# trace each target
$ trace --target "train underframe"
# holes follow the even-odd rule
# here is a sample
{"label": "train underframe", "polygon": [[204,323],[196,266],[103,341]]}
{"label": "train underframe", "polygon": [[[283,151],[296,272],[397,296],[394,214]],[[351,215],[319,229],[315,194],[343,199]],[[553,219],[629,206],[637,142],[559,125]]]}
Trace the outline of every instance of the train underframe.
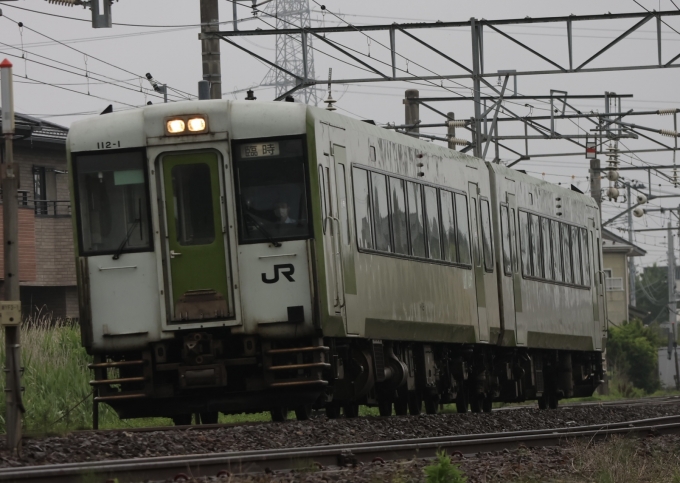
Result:
{"label": "train underframe", "polygon": [[92,365],[95,378],[90,382],[95,390],[94,419],[97,426],[98,404],[105,403],[114,408],[121,418],[170,417],[177,424],[191,424],[193,414],[201,423],[216,423],[219,413],[251,413],[269,411],[276,422],[285,419],[289,411],[294,411],[298,419],[307,419],[313,409],[324,410],[329,418],[358,416],[360,405],[378,407],[381,415],[435,413],[441,404],[455,404],[458,412],[490,411],[494,402],[510,403],[537,400],[540,408],[556,408],[560,399],[591,396],[603,377],[602,352],[500,347],[492,345],[393,341],[352,338],[262,339],[252,336],[233,336],[219,332],[195,331],[175,339],[153,344],[145,351],[96,356]]}

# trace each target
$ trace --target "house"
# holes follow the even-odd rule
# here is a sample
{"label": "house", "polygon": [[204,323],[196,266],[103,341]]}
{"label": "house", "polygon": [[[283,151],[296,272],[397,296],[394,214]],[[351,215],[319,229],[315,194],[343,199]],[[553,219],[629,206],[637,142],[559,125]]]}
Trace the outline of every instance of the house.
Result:
{"label": "house", "polygon": [[603,228],[602,232],[603,256],[603,270],[605,277],[608,319],[617,326],[624,321],[628,321],[632,317],[639,317],[641,313],[630,304],[629,267],[628,263],[630,257],[643,256],[647,254],[645,250],[617,235],[610,231]]}
{"label": "house", "polygon": [[[16,114],[16,134],[14,140],[14,159],[19,165],[19,261],[20,294],[24,316],[38,312],[64,318],[78,318],[78,309],[73,238],[65,142],[68,129],[59,125],[22,114]],[[0,246],[0,277],[4,277],[2,247]],[[0,227],[2,223],[2,214],[0,209]],[[0,155],[4,157],[4,145]]]}

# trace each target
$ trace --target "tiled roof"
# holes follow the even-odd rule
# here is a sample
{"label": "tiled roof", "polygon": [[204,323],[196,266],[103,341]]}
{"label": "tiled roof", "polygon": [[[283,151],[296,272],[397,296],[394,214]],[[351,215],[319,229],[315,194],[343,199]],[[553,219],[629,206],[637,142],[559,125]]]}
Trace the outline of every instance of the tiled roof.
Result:
{"label": "tiled roof", "polygon": [[[17,131],[17,135],[23,138],[29,137],[34,140],[38,140],[50,142],[65,143],[68,132],[68,128],[24,114],[15,113],[15,120]],[[0,118],[0,128],[2,123]]]}

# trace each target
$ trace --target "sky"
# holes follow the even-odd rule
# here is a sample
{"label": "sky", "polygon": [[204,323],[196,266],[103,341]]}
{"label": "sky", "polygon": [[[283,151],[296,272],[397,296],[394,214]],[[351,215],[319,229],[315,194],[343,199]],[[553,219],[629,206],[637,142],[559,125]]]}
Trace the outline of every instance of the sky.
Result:
{"label": "sky", "polygon": [[[170,87],[170,101],[175,102],[196,96],[201,73],[200,13],[198,0],[121,0],[113,3],[113,29],[91,29],[89,9],[51,4],[44,0],[0,1],[0,59],[7,58],[15,65],[15,110],[63,125],[95,115],[112,103],[117,111],[163,101],[143,76],[148,72]],[[639,12],[647,10],[680,11],[672,1],[612,0],[549,2],[536,0],[424,1],[390,0],[310,0],[312,26],[354,25],[480,19],[493,19]],[[462,70],[401,34],[396,39],[400,75],[413,77],[413,82],[386,82],[332,86],[339,113],[357,118],[374,120],[379,124],[404,122],[403,96],[406,89],[419,88],[421,97],[472,95],[470,80],[424,82],[418,76],[437,74],[461,74]],[[622,110],[649,111],[680,108],[680,68],[634,71],[526,76],[518,77],[519,95],[549,95],[551,89],[582,95],[613,93],[634,95],[622,100]],[[551,158],[547,154],[581,152],[582,148],[564,140],[531,140],[528,148],[533,157],[514,166],[532,175],[568,187],[571,183],[588,192],[588,162],[583,154]],[[258,100],[273,100],[274,89],[260,86],[270,67],[222,41],[221,46],[224,99],[243,99],[247,88],[254,88]],[[652,20],[591,64],[595,67],[654,64],[657,60],[656,23]],[[564,66],[568,64],[565,23],[502,26],[502,30]],[[550,65],[486,28],[484,33],[485,71],[543,69]],[[604,22],[578,22],[574,24],[574,63],[578,65],[634,24],[638,20],[611,20]],[[389,75],[389,35],[385,31],[327,35],[353,51],[354,55]],[[360,65],[319,41],[313,42],[316,79],[327,79],[331,67],[334,79],[372,77]],[[419,37],[464,64],[470,64],[471,36],[468,27],[413,31]],[[638,265],[667,264],[665,232],[636,233],[634,241],[649,253],[636,261]],[[668,18],[662,28],[664,62],[680,53],[680,16]],[[269,60],[275,60],[275,37],[238,37],[235,42]],[[238,5],[240,29],[270,29],[275,21],[262,13],[254,18],[248,2]],[[549,114],[549,105],[544,101],[505,101],[504,106],[520,116]],[[672,152],[621,156],[622,164],[673,164]],[[457,120],[474,115],[472,102],[437,102],[438,110],[455,113]],[[567,134],[585,134],[593,126],[583,119],[557,121],[556,131]],[[660,129],[674,129],[672,116],[631,117],[629,122]],[[670,214],[651,212],[635,221],[635,229],[665,227]],[[655,195],[680,195],[680,190],[658,175],[652,175],[651,192]],[[219,0],[221,29],[232,30],[232,0]],[[628,206],[622,196],[615,202],[603,202],[603,221],[615,216]],[[603,99],[575,100],[572,105],[584,112],[605,110]],[[647,149],[655,145],[645,139],[624,139],[620,148]],[[518,135],[524,132],[519,123],[503,122],[499,127],[501,135]],[[678,207],[680,197],[650,201],[648,208]],[[622,171],[627,180],[649,184],[645,171]],[[444,120],[439,115],[421,107],[421,122],[435,124]],[[442,137],[445,128],[423,128],[421,132]],[[524,152],[524,141],[506,141],[513,150]],[[501,161],[507,163],[518,158],[507,151],[501,151]],[[611,226],[615,229],[625,226],[625,216]],[[470,139],[470,133],[459,129],[457,137]],[[321,86],[316,93],[325,99],[327,87]],[[673,139],[654,136],[657,140],[672,144]],[[676,257],[680,255],[680,244],[675,237]],[[627,232],[615,232],[626,238]]]}

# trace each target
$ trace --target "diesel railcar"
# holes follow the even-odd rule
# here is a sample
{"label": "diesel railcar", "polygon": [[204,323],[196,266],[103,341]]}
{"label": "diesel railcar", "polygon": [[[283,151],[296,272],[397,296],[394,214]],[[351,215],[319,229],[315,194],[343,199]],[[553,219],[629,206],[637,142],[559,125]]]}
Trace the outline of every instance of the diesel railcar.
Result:
{"label": "diesel railcar", "polygon": [[591,395],[603,377],[602,352],[606,334],[606,312],[601,266],[600,215],[593,199],[516,171],[328,111],[298,103],[212,100],[173,103],[102,115],[73,124],[67,142],[74,218],[82,343],[93,357],[95,402],[108,404],[123,418],[163,416],[185,425],[195,413],[204,422],[215,422],[219,413],[270,411],[273,419],[282,421],[291,410],[304,420],[313,408],[324,408],[328,417],[357,416],[360,405],[378,406],[382,415],[435,412],[440,403],[455,403],[459,411],[489,411],[494,401],[538,400],[540,407],[556,407],[560,398]]}

